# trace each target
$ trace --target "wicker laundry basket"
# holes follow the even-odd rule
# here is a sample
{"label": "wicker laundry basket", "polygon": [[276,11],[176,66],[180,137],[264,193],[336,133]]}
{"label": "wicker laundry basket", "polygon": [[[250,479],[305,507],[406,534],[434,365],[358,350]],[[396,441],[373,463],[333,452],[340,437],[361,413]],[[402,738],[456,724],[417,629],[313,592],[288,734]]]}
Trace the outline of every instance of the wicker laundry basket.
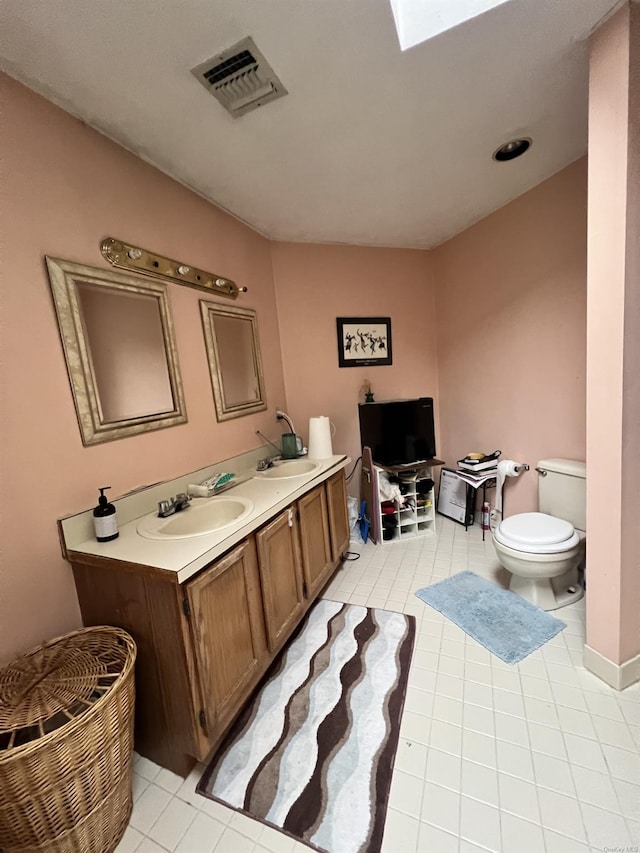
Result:
{"label": "wicker laundry basket", "polygon": [[112,853],[126,829],[132,806],[131,779],[132,771],[135,643],[124,630],[103,626],[74,631],[33,650],[0,670],[0,852],[5,853]]}

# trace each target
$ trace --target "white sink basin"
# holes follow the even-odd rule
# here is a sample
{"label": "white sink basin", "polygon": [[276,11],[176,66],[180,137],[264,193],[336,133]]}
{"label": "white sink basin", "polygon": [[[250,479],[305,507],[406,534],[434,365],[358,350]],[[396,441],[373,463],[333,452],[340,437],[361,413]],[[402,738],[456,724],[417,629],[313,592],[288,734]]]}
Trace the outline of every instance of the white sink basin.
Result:
{"label": "white sink basin", "polygon": [[205,499],[195,499],[189,507],[167,518],[159,518],[156,514],[143,517],[137,525],[137,531],[141,536],[151,539],[184,539],[209,534],[241,522],[251,514],[254,508],[253,502],[243,497],[220,497]]}
{"label": "white sink basin", "polygon": [[321,469],[321,462],[301,459],[296,460],[286,461],[276,464],[272,467],[262,472],[258,472],[257,476],[261,478],[272,479],[284,479],[308,475]]}

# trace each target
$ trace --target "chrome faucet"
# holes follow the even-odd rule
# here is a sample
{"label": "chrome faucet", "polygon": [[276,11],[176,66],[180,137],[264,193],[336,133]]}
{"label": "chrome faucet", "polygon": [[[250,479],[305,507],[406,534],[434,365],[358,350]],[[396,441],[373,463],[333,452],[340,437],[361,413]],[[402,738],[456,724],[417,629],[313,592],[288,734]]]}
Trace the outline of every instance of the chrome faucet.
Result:
{"label": "chrome faucet", "polygon": [[274,457],[266,457],[258,461],[256,468],[257,471],[264,471],[274,466]]}
{"label": "chrome faucet", "polygon": [[190,496],[184,493],[180,493],[173,497],[166,500],[161,500],[158,504],[158,517],[164,518],[169,516],[188,507],[191,500]]}

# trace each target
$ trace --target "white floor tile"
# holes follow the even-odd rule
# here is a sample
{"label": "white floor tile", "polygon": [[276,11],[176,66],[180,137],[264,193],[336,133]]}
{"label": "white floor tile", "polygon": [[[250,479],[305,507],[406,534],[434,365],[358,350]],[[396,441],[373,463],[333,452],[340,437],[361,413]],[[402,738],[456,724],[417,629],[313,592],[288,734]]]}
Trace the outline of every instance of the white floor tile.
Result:
{"label": "white floor tile", "polygon": [[555,704],[551,701],[541,700],[525,696],[524,703],[527,720],[554,728],[558,726],[558,715]]}
{"label": "white floor tile", "polygon": [[578,841],[545,828],[543,831],[546,845],[546,853],[591,853],[591,848],[585,844]]}
{"label": "white floor tile", "polygon": [[400,732],[401,736],[412,742],[428,745],[430,737],[430,732],[432,723],[431,719],[421,714],[418,714],[405,708],[402,718]]}
{"label": "white floor tile", "polygon": [[497,768],[496,739],[490,736],[469,730],[464,732],[462,754],[465,759],[481,764],[494,769]]}
{"label": "white floor tile", "polygon": [[458,792],[460,791],[461,768],[461,758],[436,749],[430,748],[427,757],[426,780],[431,782]]}
{"label": "white floor tile", "polygon": [[[573,766],[572,771],[576,791],[579,802],[594,805],[613,812],[620,812],[621,808],[614,784],[608,774],[599,773],[579,766]],[[636,789],[636,807],[640,813],[640,787],[631,786]],[[626,811],[629,816],[634,814],[630,811]]]}
{"label": "white floor tile", "polygon": [[439,670],[436,680],[435,693],[439,696],[445,696],[456,699],[462,699],[463,695],[464,681],[460,679],[445,674]]}
{"label": "white floor tile", "polygon": [[[418,820],[400,812],[394,809],[388,809],[385,825],[382,848],[382,853],[415,853],[417,848],[420,824]],[[217,849],[215,853],[221,853]]]}
{"label": "white floor tile", "polygon": [[528,729],[531,748],[533,752],[541,753],[556,758],[563,759],[567,759],[565,740],[561,731],[555,728],[528,721]]}
{"label": "white floor tile", "polygon": [[460,822],[460,833],[461,837],[487,849],[498,853],[502,850],[500,824],[500,814],[499,810],[490,806],[464,796],[461,799]]}
{"label": "white floor tile", "polygon": [[172,798],[168,792],[158,787],[151,783],[134,804],[130,823],[137,830],[146,835],[159,817],[166,808]]}
{"label": "white floor tile", "polygon": [[[488,684],[481,684],[477,682],[465,681],[464,688],[464,699],[465,703],[476,705],[493,710],[494,706],[494,697],[493,688]],[[511,696],[517,699],[514,694],[503,691],[506,696]]]}
{"label": "white floor tile", "polygon": [[564,738],[570,763],[581,766],[600,772],[609,773],[602,748],[599,742],[569,733],[565,733]]}
{"label": "white floor tile", "polygon": [[419,780],[414,776],[402,771],[396,766],[393,772],[392,782],[389,799],[389,807],[396,809],[415,818],[419,819],[421,814],[423,791],[423,775]]}
{"label": "white floor tile", "polygon": [[[523,700],[521,694],[497,687],[493,687],[493,706],[496,711],[506,714],[524,718],[525,713]],[[468,701],[473,701],[470,697]]]}
{"label": "white floor tile", "polygon": [[630,819],[640,821],[640,785],[618,779],[613,779],[612,781],[617,797],[621,812]]}
{"label": "white floor tile", "polygon": [[636,821],[627,818],[627,824],[633,847],[640,847],[640,820]]}
{"label": "white floor tile", "polygon": [[458,853],[459,845],[459,840],[457,834],[453,835],[422,821],[419,831],[419,838],[418,851],[433,851],[433,853]]}
{"label": "white floor tile", "polygon": [[495,722],[496,739],[507,741],[516,745],[528,748],[530,744],[527,724],[524,719],[497,712],[494,714]]}
{"label": "white floor tile", "polygon": [[464,707],[464,726],[465,730],[474,731],[491,737],[495,736],[495,723],[493,710],[475,705],[471,705],[465,702]]}
{"label": "white floor tile", "polygon": [[537,678],[523,674],[521,677],[522,693],[524,697],[530,698],[546,702],[553,702],[553,695],[551,686],[546,678]]}
{"label": "white floor tile", "polygon": [[536,785],[546,788],[557,791],[571,796],[575,796],[574,784],[570,766],[567,762],[550,756],[538,753],[533,753],[533,760]]}
{"label": "white floor tile", "polygon": [[160,772],[162,768],[157,764],[142,756],[136,756],[134,760],[134,764],[133,768],[136,774],[152,782]]}
{"label": "white floor tile", "polygon": [[432,723],[429,743],[430,747],[444,751],[456,755],[460,755],[462,748],[462,728],[448,723],[433,719]]}
{"label": "white floor tile", "polygon": [[565,733],[569,733],[597,740],[597,736],[592,722],[591,717],[588,713],[560,706],[557,709],[561,728]]}
{"label": "white floor tile", "polygon": [[134,804],[139,799],[142,794],[151,783],[146,779],[144,777],[140,776],[134,771],[132,775],[132,794]]}
{"label": "white floor tile", "polygon": [[170,793],[175,794],[181,787],[184,781],[182,777],[164,768],[162,768],[153,781],[157,785]]}
{"label": "white floor tile", "polygon": [[457,834],[459,827],[460,803],[460,794],[430,782],[426,782],[424,786],[421,816],[422,820],[452,834]]}
{"label": "white floor tile", "polygon": [[174,851],[178,844],[197,815],[197,811],[189,804],[174,796],[170,801],[146,835],[170,851]]}
{"label": "white floor tile", "polygon": [[291,853],[298,843],[285,834],[265,825],[259,838],[259,845],[270,853]]}
{"label": "white floor tile", "polygon": [[264,826],[262,822],[236,811],[233,814],[228,826],[241,834],[255,841],[257,841],[261,835]]}
{"label": "white floor tile", "polygon": [[540,822],[540,813],[536,786],[524,780],[499,774],[499,786],[500,806],[505,811],[532,822]]}
{"label": "white floor tile", "polygon": [[254,841],[246,836],[239,833],[230,827],[226,827],[215,848],[215,853],[252,853],[254,845]]}
{"label": "white floor tile", "polygon": [[538,796],[541,817],[543,825],[557,832],[564,833],[580,841],[586,841],[584,826],[577,800],[558,793],[540,788],[538,792]]}
{"label": "white floor tile", "polygon": [[564,684],[552,684],[553,697],[557,704],[572,708],[576,710],[589,711],[583,691],[576,687]]}
{"label": "white floor tile", "polygon": [[166,853],[166,850],[151,839],[147,837],[144,837],[139,847],[137,848],[136,853]]}
{"label": "white floor tile", "polygon": [[463,703],[459,700],[444,696],[436,695],[433,701],[432,714],[433,718],[439,720],[457,725],[461,725],[463,716]]}
{"label": "white floor tile", "polygon": [[616,778],[624,780],[635,780],[640,779],[640,755],[605,744],[601,747],[611,775]]}
{"label": "white floor tile", "polygon": [[427,747],[422,744],[412,742],[405,739],[401,738],[399,742],[395,762],[395,767],[400,770],[411,775],[416,776],[420,779],[425,779],[427,755]]}
{"label": "white floor tile", "polygon": [[539,825],[522,819],[503,811],[500,817],[502,841],[502,851],[518,851],[518,853],[541,853],[545,848],[543,832]]}
{"label": "white floor tile", "polygon": [[201,812],[198,812],[177,847],[174,853],[212,853],[225,828],[224,824],[221,823]]}
{"label": "white floor tile", "polygon": [[142,833],[130,826],[128,826],[122,838],[115,851],[115,853],[134,853],[138,848],[144,837]]}
{"label": "white floor tile", "polygon": [[601,743],[607,744],[634,752],[636,749],[636,745],[632,737],[628,726],[626,723],[597,716],[593,716],[592,720],[597,736]]}
{"label": "white floor tile", "polygon": [[581,808],[589,844],[597,849],[602,849],[606,847],[613,849],[618,848],[624,850],[630,847],[632,842],[626,823],[622,816],[611,813],[592,805],[582,804]]}
{"label": "white floor tile", "polygon": [[520,676],[516,671],[498,668],[492,663],[492,678],[493,686],[499,688],[520,694],[521,690]]}
{"label": "white floor tile", "polygon": [[461,793],[466,796],[496,807],[499,805],[498,784],[498,775],[496,771],[483,765],[466,760],[462,760]]}
{"label": "white floor tile", "polygon": [[197,807],[202,811],[225,825],[228,825],[234,814],[234,810],[222,804],[208,798],[197,795],[199,796],[199,803]]}
{"label": "white floor tile", "polygon": [[496,740],[498,770],[502,773],[511,775],[526,781],[534,782],[534,776],[532,754],[529,749],[504,741]]}

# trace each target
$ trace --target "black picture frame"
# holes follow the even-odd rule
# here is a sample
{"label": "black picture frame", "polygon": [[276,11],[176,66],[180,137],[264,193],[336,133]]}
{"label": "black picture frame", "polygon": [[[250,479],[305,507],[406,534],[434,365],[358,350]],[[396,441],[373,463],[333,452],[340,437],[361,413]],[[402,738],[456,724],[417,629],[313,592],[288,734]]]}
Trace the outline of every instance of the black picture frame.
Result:
{"label": "black picture frame", "polygon": [[338,317],[336,321],[337,325],[338,357],[339,367],[384,366],[392,363],[391,321],[389,317]]}

